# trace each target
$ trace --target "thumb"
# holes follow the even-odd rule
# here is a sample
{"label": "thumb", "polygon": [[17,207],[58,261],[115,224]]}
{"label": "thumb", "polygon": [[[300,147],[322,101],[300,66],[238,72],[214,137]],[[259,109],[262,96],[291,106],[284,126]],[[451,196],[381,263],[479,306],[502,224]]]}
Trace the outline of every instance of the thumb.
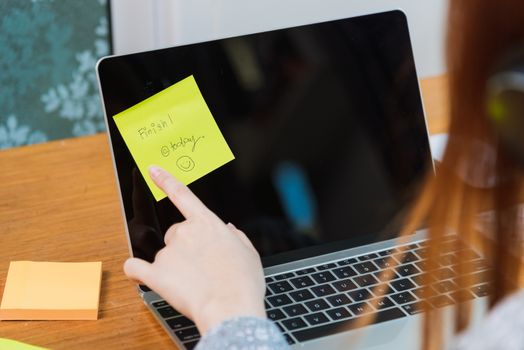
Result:
{"label": "thumb", "polygon": [[137,258],[130,258],[125,261],[124,266],[124,272],[128,278],[132,279],[136,281],[141,284],[147,284],[150,274],[151,276],[152,265],[144,260]]}

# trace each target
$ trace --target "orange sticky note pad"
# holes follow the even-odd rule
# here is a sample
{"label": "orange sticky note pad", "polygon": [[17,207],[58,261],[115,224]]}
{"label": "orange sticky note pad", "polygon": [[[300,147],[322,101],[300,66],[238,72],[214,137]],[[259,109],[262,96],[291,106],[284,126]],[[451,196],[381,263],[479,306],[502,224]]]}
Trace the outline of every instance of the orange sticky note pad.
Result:
{"label": "orange sticky note pad", "polygon": [[65,263],[61,262],[46,262],[16,261],[10,263],[8,274],[0,307],[0,320],[96,320],[98,316],[99,301],[102,271],[102,262]]}

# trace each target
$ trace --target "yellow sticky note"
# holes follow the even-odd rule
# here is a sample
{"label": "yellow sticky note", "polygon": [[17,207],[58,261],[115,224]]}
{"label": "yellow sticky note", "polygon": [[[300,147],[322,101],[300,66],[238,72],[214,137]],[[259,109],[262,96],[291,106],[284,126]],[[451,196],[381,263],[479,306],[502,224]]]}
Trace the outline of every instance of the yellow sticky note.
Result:
{"label": "yellow sticky note", "polygon": [[2,338],[0,338],[0,349],[5,350],[47,350],[44,348],[40,347],[20,342],[13,340]]}
{"label": "yellow sticky note", "polygon": [[117,127],[123,138],[139,169],[157,201],[167,197],[151,180],[147,170],[150,165],[157,165],[165,169],[172,174],[179,180],[187,185],[234,159],[233,155],[213,117],[199,89],[193,75],[173,85],[113,117]]}
{"label": "yellow sticky note", "polygon": [[102,262],[62,263],[50,262],[16,261],[10,263],[8,274],[0,307],[0,320],[96,320],[98,316],[99,299],[101,282]]}

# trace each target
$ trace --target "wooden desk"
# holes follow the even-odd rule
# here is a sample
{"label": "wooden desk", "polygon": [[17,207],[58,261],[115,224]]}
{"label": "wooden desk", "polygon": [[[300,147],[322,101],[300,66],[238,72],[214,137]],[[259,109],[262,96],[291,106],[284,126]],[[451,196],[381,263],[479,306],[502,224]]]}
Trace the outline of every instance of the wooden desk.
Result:
{"label": "wooden desk", "polygon": [[[168,337],[143,305],[132,283],[127,280],[122,271],[122,265],[128,255],[123,223],[106,135],[100,134],[91,136],[7,150],[0,152],[0,236],[0,290],[3,291],[9,262],[13,260],[62,261],[103,261],[103,275],[99,321],[0,321],[0,336],[18,340],[53,349],[154,349],[175,348]],[[447,123],[445,91],[445,78],[424,79],[423,86],[429,125],[432,133],[445,131]]]}

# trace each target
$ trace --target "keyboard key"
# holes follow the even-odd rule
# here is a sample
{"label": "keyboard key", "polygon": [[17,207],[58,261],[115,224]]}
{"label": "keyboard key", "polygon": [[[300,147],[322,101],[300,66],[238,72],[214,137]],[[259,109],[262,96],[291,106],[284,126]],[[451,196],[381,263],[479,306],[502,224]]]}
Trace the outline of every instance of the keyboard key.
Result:
{"label": "keyboard key", "polygon": [[311,289],[315,295],[319,297],[335,294],[336,292],[330,285],[326,284],[322,285],[321,285],[313,287]]}
{"label": "keyboard key", "polygon": [[361,261],[367,261],[378,257],[378,255],[374,253],[369,253],[371,254],[368,254],[358,257],[358,260]]}
{"label": "keyboard key", "polygon": [[283,306],[284,305],[290,304],[293,302],[292,301],[288,296],[284,294],[285,295],[280,295],[268,297],[267,299],[270,303],[272,305],[275,307]]}
{"label": "keyboard key", "polygon": [[358,276],[353,278],[354,281],[361,287],[366,287],[371,285],[378,284],[379,282],[372,274],[368,274],[366,275]]}
{"label": "keyboard key", "polygon": [[412,302],[416,300],[415,296],[409,292],[405,291],[407,292],[403,292],[395,294],[390,295],[390,296],[393,300],[399,304],[403,304]]}
{"label": "keyboard key", "polygon": [[429,299],[429,302],[434,306],[439,308],[442,307],[453,304],[453,300],[447,296],[445,295],[439,295],[435,297]]}
{"label": "keyboard key", "polygon": [[172,318],[166,321],[170,328],[174,330],[191,326],[195,326],[195,325],[192,321],[187,318],[183,316]]}
{"label": "keyboard key", "polygon": [[282,319],[286,317],[284,313],[279,309],[274,309],[270,310],[267,310],[267,314],[268,318],[274,321],[276,321]]}
{"label": "keyboard key", "polygon": [[354,276],[357,274],[354,269],[349,266],[344,266],[346,267],[340,267],[332,270],[333,273],[339,278],[345,278],[349,277]]}
{"label": "keyboard key", "polygon": [[314,298],[314,296],[309,290],[305,289],[297,291],[294,291],[289,293],[289,294],[296,302],[300,302]]}
{"label": "keyboard key", "polygon": [[331,307],[329,305],[325,300],[321,299],[319,299],[317,300],[309,301],[304,304],[310,309],[310,310],[314,312],[323,310]]}
{"label": "keyboard key", "polygon": [[484,270],[488,269],[488,265],[487,264],[483,259],[479,259],[472,262],[471,263],[472,272],[475,272]]}
{"label": "keyboard key", "polygon": [[479,254],[478,254],[472,249],[468,248],[463,250],[458,253],[461,259],[464,261],[472,260],[480,258]]}
{"label": "keyboard key", "polygon": [[432,286],[437,292],[443,294],[453,291],[457,288],[456,284],[449,280],[445,280],[434,284]]}
{"label": "keyboard key", "polygon": [[274,294],[270,289],[266,287],[265,296],[269,296]]}
{"label": "keyboard key", "polygon": [[165,307],[157,309],[157,310],[159,313],[163,318],[167,318],[180,315],[177,311],[170,306],[166,307]]}
{"label": "keyboard key", "polygon": [[471,292],[465,289],[461,289],[463,290],[458,290],[451,293],[450,294],[451,298],[457,302],[463,302],[474,299],[475,297]]}
{"label": "keyboard key", "polygon": [[266,284],[272,282],[274,282],[275,281],[273,277],[265,277],[265,280]]}
{"label": "keyboard key", "polygon": [[428,249],[426,248],[420,248],[414,251],[420,258],[426,259],[428,254]]}
{"label": "keyboard key", "polygon": [[162,300],[162,301],[153,302],[152,305],[157,308],[163,307],[165,306],[169,306],[169,305],[166,301]]}
{"label": "keyboard key", "polygon": [[[297,331],[292,333],[295,338],[300,342],[343,332],[356,328],[357,322],[353,321],[343,321],[339,322],[315,327],[310,327],[306,329]],[[407,316],[406,314],[398,308],[394,308],[388,309],[377,312],[376,316],[373,321],[375,324]]]}
{"label": "keyboard key", "polygon": [[295,318],[289,319],[282,321],[283,326],[288,330],[290,330],[290,331],[305,327],[308,325],[303,321],[301,317],[297,317]]}
{"label": "keyboard key", "polygon": [[383,269],[391,267],[394,262],[395,264],[395,260],[393,258],[389,257],[383,257],[379,258],[372,261],[380,268]]}
{"label": "keyboard key", "polygon": [[415,262],[416,267],[422,271],[427,271],[428,269],[428,264],[427,260],[420,260],[422,261]]}
{"label": "keyboard key", "polygon": [[356,263],[357,261],[357,259],[353,258],[350,258],[342,260],[337,263],[340,266],[345,266]]}
{"label": "keyboard key", "polygon": [[327,264],[316,266],[316,269],[319,271],[323,271],[331,269],[336,267],[337,265],[334,263],[329,263]]}
{"label": "keyboard key", "polygon": [[406,265],[398,266],[397,271],[400,275],[405,277],[408,276],[415,274],[420,273],[420,269],[419,271],[413,264],[410,264]]}
{"label": "keyboard key", "polygon": [[265,300],[264,301],[264,307],[266,310],[270,308],[271,307],[269,303]]}
{"label": "keyboard key", "polygon": [[288,272],[290,273],[286,273],[274,276],[273,277],[276,281],[280,281],[283,280],[288,279],[295,276],[296,275],[292,272]]}
{"label": "keyboard key", "polygon": [[408,314],[413,315],[420,313],[424,311],[424,306],[423,302],[414,302],[416,303],[412,303],[404,305],[402,307]]}
{"label": "keyboard key", "polygon": [[291,345],[296,343],[289,334],[284,334],[285,339],[288,344]]}
{"label": "keyboard key", "polygon": [[319,313],[316,313],[304,316],[304,317],[309,324],[313,326],[315,326],[324,323],[329,322],[329,319],[321,312],[317,312]]}
{"label": "keyboard key", "polygon": [[401,253],[393,256],[396,258],[397,262],[398,261],[405,264],[405,263],[409,263],[414,262],[419,260],[419,259],[414,253],[410,252],[404,252],[406,253]]}
{"label": "keyboard key", "polygon": [[194,340],[196,341],[192,341],[184,343],[184,346],[189,350],[193,350],[196,346],[198,344],[199,340]]}
{"label": "keyboard key", "polygon": [[[392,307],[394,306],[394,304],[390,298],[386,297],[383,298],[379,300],[377,298],[377,303],[376,305],[378,309],[382,309]],[[375,305],[374,303],[373,305]]]}
{"label": "keyboard key", "polygon": [[367,262],[358,263],[353,265],[354,269],[358,271],[359,273],[363,274],[375,271],[379,270],[378,269],[371,261],[367,261]]}
{"label": "keyboard key", "polygon": [[471,274],[457,277],[455,280],[455,283],[460,286],[470,286],[482,283],[489,282],[491,279],[491,272],[493,271],[481,271]]}
{"label": "keyboard key", "polygon": [[411,276],[411,278],[416,284],[420,286],[425,286],[429,284],[427,283],[432,283],[436,281],[436,278],[433,274],[425,272],[425,273],[420,274],[415,276]]}
{"label": "keyboard key", "polygon": [[291,291],[289,290],[293,290],[293,287],[286,281],[278,281],[280,282],[271,283],[268,285],[269,289],[275,293],[276,294]]}
{"label": "keyboard key", "polygon": [[390,283],[394,288],[395,290],[399,292],[414,288],[416,287],[415,284],[408,279],[404,278],[406,279],[401,279],[393,281]]}
{"label": "keyboard key", "polygon": [[373,293],[377,296],[381,296],[393,293],[394,291],[389,284],[381,284],[379,285],[373,286],[371,289]]}
{"label": "keyboard key", "polygon": [[175,335],[182,341],[186,341],[195,340],[200,338],[200,335],[196,327],[191,327],[193,328],[188,328],[175,331]]}
{"label": "keyboard key", "polygon": [[284,327],[280,322],[275,322],[275,323],[279,329],[281,333],[284,333],[288,331],[284,328]]}
{"label": "keyboard key", "polygon": [[445,268],[441,268],[432,272],[431,272],[435,277],[438,280],[444,280],[452,278],[456,275],[455,274],[452,269],[451,269],[447,267],[443,267]]}
{"label": "keyboard key", "polygon": [[330,296],[326,298],[329,303],[334,307],[345,305],[351,303],[351,300],[344,294],[340,294],[336,295]]}
{"label": "keyboard key", "polygon": [[315,284],[315,283],[310,277],[306,276],[302,276],[300,277],[294,278],[289,281],[297,288],[303,288],[308,287]]}
{"label": "keyboard key", "polygon": [[484,270],[476,272],[472,274],[473,280],[477,281],[477,283],[494,281],[493,280],[494,276],[494,270],[491,268],[486,269],[488,270]]}
{"label": "keyboard key", "polygon": [[445,266],[454,265],[457,260],[457,258],[455,254],[448,254],[441,256],[438,261],[439,261],[440,265]]}
{"label": "keyboard key", "polygon": [[476,296],[481,297],[486,296],[490,294],[490,288],[488,284],[483,284],[471,288],[471,290]]}
{"label": "keyboard key", "polygon": [[299,316],[303,314],[308,313],[307,309],[301,304],[293,304],[295,305],[291,305],[283,307],[284,312],[290,317]]}
{"label": "keyboard key", "polygon": [[457,251],[462,249],[465,247],[464,244],[457,240],[450,240],[443,243],[442,244],[440,248],[440,251],[449,253]]}
{"label": "keyboard key", "polygon": [[310,276],[318,283],[323,283],[330,282],[336,279],[335,276],[328,271],[324,271],[326,272],[321,272],[313,274]]}
{"label": "keyboard key", "polygon": [[340,320],[346,318],[351,317],[351,316],[350,312],[346,309],[342,307],[338,308],[337,308],[326,311],[326,312],[332,320]]}
{"label": "keyboard key", "polygon": [[299,275],[304,275],[309,274],[316,271],[314,268],[305,268],[307,269],[303,269],[301,270],[295,271],[295,274],[301,276]]}
{"label": "keyboard key", "polygon": [[411,292],[416,295],[419,299],[423,299],[424,298],[424,294],[426,289],[429,288],[429,295],[432,295],[434,292],[433,288],[432,288],[429,286],[424,286],[426,287],[422,287],[412,290]]}
{"label": "keyboard key", "polygon": [[[400,274],[399,276],[396,272],[389,270],[382,270],[384,271],[379,271],[374,273],[374,275],[379,281],[384,282],[388,282],[395,279],[400,278]],[[391,273],[391,277],[387,279],[386,272],[390,272]]]}
{"label": "keyboard key", "polygon": [[390,256],[397,252],[398,250],[395,248],[391,248],[393,249],[389,249],[378,252],[378,255],[383,256]]}
{"label": "keyboard key", "polygon": [[373,310],[371,306],[367,303],[366,302],[362,302],[360,303],[356,303],[348,306],[348,307],[353,313],[353,314],[357,315],[357,316],[367,312],[369,312]]}
{"label": "keyboard key", "polygon": [[360,290],[356,290],[348,292],[348,294],[355,302],[366,300],[371,298],[371,293],[366,289],[358,289]]}
{"label": "keyboard key", "polygon": [[331,284],[340,292],[343,292],[355,289],[358,287],[349,279],[344,279],[346,280],[336,281]]}

